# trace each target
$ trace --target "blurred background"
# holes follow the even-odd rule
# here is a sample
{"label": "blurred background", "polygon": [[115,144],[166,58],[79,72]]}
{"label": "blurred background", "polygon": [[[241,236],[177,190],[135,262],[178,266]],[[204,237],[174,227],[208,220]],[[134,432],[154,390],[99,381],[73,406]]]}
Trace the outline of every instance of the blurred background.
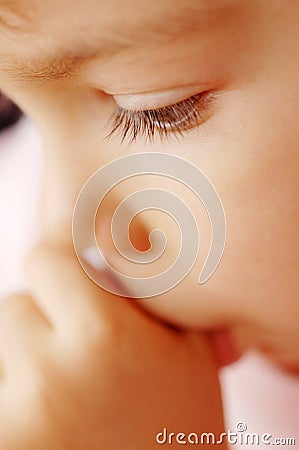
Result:
{"label": "blurred background", "polygon": [[22,115],[22,113],[20,109],[4,95],[3,95],[0,90],[0,132],[6,128],[13,125],[14,124],[19,120]]}
{"label": "blurred background", "polygon": [[[38,203],[40,194],[43,168],[42,153],[42,147],[39,135],[34,125],[16,106],[0,93],[0,205],[1,209],[0,222],[0,299],[7,294],[26,288],[26,284],[22,266],[26,253],[39,239],[40,233],[38,222]],[[237,423],[241,422],[247,425],[247,431],[253,433],[270,433],[275,438],[296,438],[295,446],[283,448],[299,449],[299,379],[283,372],[256,354],[249,354],[233,365],[222,370],[221,377],[227,428],[235,432]],[[245,447],[235,445],[231,448],[238,449]],[[253,445],[252,448],[262,447]]]}

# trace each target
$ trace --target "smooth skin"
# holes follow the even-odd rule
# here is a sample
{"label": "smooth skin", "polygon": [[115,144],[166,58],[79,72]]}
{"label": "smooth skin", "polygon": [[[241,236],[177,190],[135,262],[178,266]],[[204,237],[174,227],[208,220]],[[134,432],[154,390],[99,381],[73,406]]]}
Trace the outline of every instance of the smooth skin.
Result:
{"label": "smooth skin", "polygon": [[[220,266],[209,282],[203,286],[197,286],[198,274],[208,248],[209,229],[205,213],[191,196],[185,195],[203,225],[203,245],[198,263],[188,278],[171,292],[152,300],[135,302],[117,300],[103,320],[100,299],[108,296],[91,285],[79,268],[78,280],[61,281],[63,288],[52,291],[50,274],[37,291],[40,268],[36,265],[36,275],[32,285],[32,300],[37,305],[45,298],[41,310],[46,321],[51,323],[48,310],[50,303],[62,305],[57,316],[66,325],[68,313],[62,306],[73,298],[69,293],[81,278],[88,294],[92,288],[99,310],[95,315],[88,296],[77,288],[90,311],[88,319],[110,324],[121,315],[121,329],[130,330],[130,338],[122,339],[125,350],[133,357],[112,360],[108,352],[95,371],[87,371],[95,363],[97,351],[84,354],[84,361],[47,362],[42,379],[64,372],[66,385],[70,366],[73,374],[80,373],[87,383],[78,383],[77,390],[83,394],[87,384],[96,393],[103,373],[108,373],[103,395],[116,400],[111,405],[113,423],[119,424],[117,385],[110,376],[127,367],[140,389],[154,403],[146,410],[155,417],[144,433],[137,433],[132,415],[125,424],[129,436],[138,435],[141,443],[149,442],[142,435],[149,436],[162,421],[160,400],[155,403],[147,388],[154,378],[157,392],[163,393],[167,376],[167,398],[173,401],[182,379],[187,380],[185,398],[188,404],[206,394],[219,406],[215,418],[210,416],[211,408],[198,406],[195,429],[206,427],[217,430],[222,427],[215,364],[210,363],[211,354],[204,337],[196,336],[201,344],[195,363],[193,346],[183,331],[179,334],[136,309],[141,306],[168,323],[182,329],[203,330],[223,330],[231,336],[238,354],[255,347],[285,368],[295,370],[299,368],[298,293],[298,187],[299,97],[298,88],[299,4],[292,0],[255,0],[248,2],[233,0],[155,2],[131,0],[127,2],[96,0],[86,2],[46,0],[41,2],[15,0],[0,3],[1,31],[0,54],[0,87],[34,119],[44,139],[45,155],[44,189],[41,204],[41,221],[43,225],[43,249],[47,272],[71,253],[71,221],[74,204],[81,187],[91,174],[104,164],[126,154],[144,151],[161,151],[180,156],[197,165],[215,184],[225,208],[228,230],[226,250]],[[124,107],[137,109],[158,108],[204,91],[213,92],[215,104],[205,122],[186,133],[180,141],[170,138],[161,142],[145,143],[140,139],[129,145],[120,145],[118,136],[106,142],[107,122],[117,102]],[[92,410],[83,435],[92,438],[91,423],[108,433],[104,439],[121,439],[121,433],[116,433],[96,418],[98,410],[102,415],[106,404],[101,395],[95,395],[96,407]],[[165,418],[174,415],[173,422],[180,429],[186,425],[192,430],[195,408],[182,415],[179,399],[165,410]],[[142,246],[147,240],[147,230],[160,226],[164,219],[154,214],[145,216],[144,225],[136,224],[137,241]],[[15,324],[14,317],[28,300],[19,297],[5,302],[1,322]],[[74,355],[79,341],[89,342],[89,331],[85,327],[86,341],[78,330],[82,325],[77,323],[78,328],[65,326],[72,336],[68,341],[68,355]],[[61,435],[67,449],[78,419],[64,412],[72,425],[63,429]],[[43,332],[38,327],[29,327],[25,319],[20,329],[22,346],[27,334]],[[14,362],[21,360],[22,350],[11,348],[6,338],[3,359],[14,353]],[[98,232],[110,252],[112,243],[106,243],[107,230],[104,218]],[[150,351],[138,353],[140,334],[144,327],[149,330],[142,342]],[[179,348],[191,357],[178,369]],[[65,394],[61,377],[57,376],[55,395]],[[42,352],[34,352],[36,362],[43,361],[47,345],[42,344]],[[156,378],[146,371],[155,360],[157,364]],[[55,246],[55,261],[51,266],[47,255]],[[95,348],[100,349],[104,344],[97,331]],[[64,344],[60,342],[53,354],[63,355]],[[19,369],[9,372],[17,375],[16,383],[23,384]],[[192,375],[196,364],[204,381]],[[127,389],[119,391],[124,395],[132,385],[132,378],[127,377]],[[103,217],[113,210],[114,200],[109,203]],[[111,350],[115,346],[115,338],[108,333]],[[34,370],[30,370],[29,383],[35,383]],[[133,448],[129,438],[118,442]],[[164,365],[165,353],[173,360]],[[160,353],[164,338],[168,348]],[[142,368],[144,378],[135,375]],[[8,442],[14,450],[20,444]],[[9,378],[3,376],[4,390]],[[78,409],[84,408],[84,395]],[[69,396],[65,395],[63,404],[67,405]],[[52,422],[46,416],[44,425]],[[73,254],[69,261],[76,264]],[[172,384],[173,377],[180,379]]]}

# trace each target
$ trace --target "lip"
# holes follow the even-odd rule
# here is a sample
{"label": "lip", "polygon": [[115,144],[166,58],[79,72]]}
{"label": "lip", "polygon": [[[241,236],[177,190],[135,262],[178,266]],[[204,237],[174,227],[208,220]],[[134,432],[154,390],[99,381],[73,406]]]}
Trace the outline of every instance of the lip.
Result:
{"label": "lip", "polygon": [[214,351],[215,357],[219,368],[224,367],[233,363],[237,361],[241,357],[241,353],[238,350],[235,343],[230,330],[226,329],[222,329],[222,330],[211,332],[210,335],[211,340]]}

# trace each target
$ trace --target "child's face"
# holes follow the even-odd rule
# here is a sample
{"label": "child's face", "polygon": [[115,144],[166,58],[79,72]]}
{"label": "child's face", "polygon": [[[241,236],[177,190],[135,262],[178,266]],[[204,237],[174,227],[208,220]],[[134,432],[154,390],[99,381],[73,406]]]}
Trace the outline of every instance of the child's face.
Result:
{"label": "child's face", "polygon": [[[230,325],[241,348],[256,345],[281,362],[293,366],[299,359],[298,302],[298,192],[299,92],[298,87],[299,3],[289,0],[198,0],[153,2],[149,0],[98,0],[34,1],[8,0],[0,3],[0,86],[33,117],[43,133],[46,146],[45,186],[42,207],[45,238],[60,242],[71,241],[70,226],[74,202],[82,185],[91,174],[105,163],[125,154],[143,151],[160,151],[181,156],[199,167],[215,185],[225,208],[228,230],[226,250],[220,267],[206,285],[197,287],[198,269],[173,292],[144,303],[163,317],[176,323],[208,327]],[[155,109],[175,103],[197,94],[212,92],[212,101],[207,112],[203,103],[197,107],[204,121],[197,120],[178,142],[173,138],[144,143],[144,139],[137,136],[133,144],[120,146],[118,135],[105,142],[106,123],[114,109],[115,100],[126,109]],[[158,217],[154,216],[149,219],[153,226]]]}

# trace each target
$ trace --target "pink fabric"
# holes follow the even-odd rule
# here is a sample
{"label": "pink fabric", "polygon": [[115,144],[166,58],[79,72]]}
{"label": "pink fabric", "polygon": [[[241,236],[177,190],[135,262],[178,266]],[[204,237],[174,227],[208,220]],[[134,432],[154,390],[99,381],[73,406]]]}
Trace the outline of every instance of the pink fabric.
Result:
{"label": "pink fabric", "polygon": [[[0,232],[0,297],[25,287],[25,282],[22,265],[26,252],[39,238],[38,215],[37,208],[41,182],[42,170],[42,160],[40,139],[36,130],[28,119],[23,119],[18,125],[0,135],[0,205],[1,209]],[[283,448],[299,449],[299,380],[282,372],[256,355],[249,355],[236,364],[223,370],[221,376],[226,416],[227,428],[235,431],[237,422],[245,422],[248,427],[248,432],[269,433],[276,437],[293,437],[297,440],[295,446]],[[234,445],[233,449],[240,449],[245,447]]]}

